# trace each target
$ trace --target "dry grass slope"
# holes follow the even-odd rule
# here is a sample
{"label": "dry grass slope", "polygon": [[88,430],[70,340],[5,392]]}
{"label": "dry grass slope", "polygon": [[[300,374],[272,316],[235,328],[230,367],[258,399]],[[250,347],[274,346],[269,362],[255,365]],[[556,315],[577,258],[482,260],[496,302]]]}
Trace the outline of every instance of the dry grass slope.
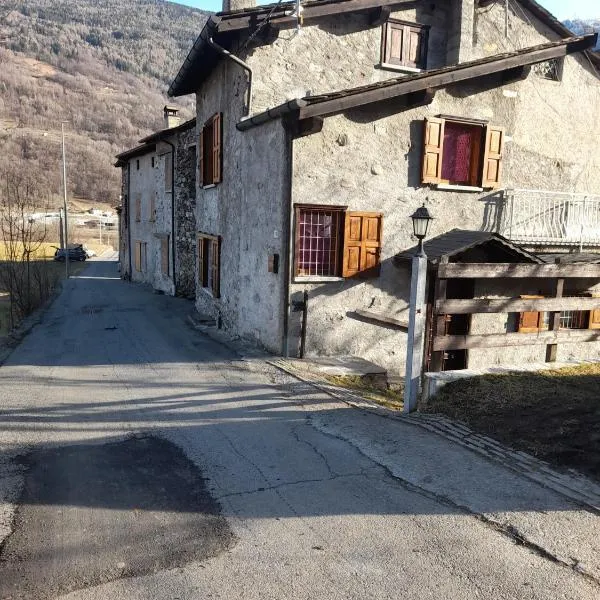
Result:
{"label": "dry grass slope", "polygon": [[[168,100],[166,90],[206,19],[207,13],[175,4],[156,0],[5,0],[0,7],[0,142],[3,148],[0,169],[21,158],[31,173],[37,174],[39,188],[52,193],[58,204],[60,192],[60,122],[66,119],[70,194],[96,202],[118,203],[119,175],[113,165],[115,154],[135,144],[139,138],[161,127],[162,107]],[[192,98],[178,100],[185,118],[193,114]]]}

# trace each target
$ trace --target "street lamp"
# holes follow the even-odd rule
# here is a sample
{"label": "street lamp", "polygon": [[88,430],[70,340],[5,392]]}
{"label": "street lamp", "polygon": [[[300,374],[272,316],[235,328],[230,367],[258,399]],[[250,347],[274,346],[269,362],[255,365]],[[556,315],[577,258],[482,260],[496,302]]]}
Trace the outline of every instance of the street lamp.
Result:
{"label": "street lamp", "polygon": [[424,204],[416,210],[411,216],[413,223],[413,229],[415,237],[418,239],[418,247],[417,256],[425,256],[423,248],[423,240],[426,236],[430,221],[434,219],[433,218]]}
{"label": "street lamp", "polygon": [[69,277],[69,265],[68,242],[68,220],[67,197],[67,186],[66,169],[65,146],[64,122],[61,122],[62,146],[63,188],[63,199],[64,221],[64,233],[65,255],[65,276],[67,280]]}
{"label": "street lamp", "polygon": [[413,231],[418,240],[418,247],[417,252],[412,261],[408,333],[405,378],[404,401],[403,411],[408,414],[416,409],[417,402],[422,373],[425,325],[425,299],[427,264],[427,259],[423,247],[423,240],[426,235],[430,222],[433,218],[423,203],[411,216],[413,223]]}

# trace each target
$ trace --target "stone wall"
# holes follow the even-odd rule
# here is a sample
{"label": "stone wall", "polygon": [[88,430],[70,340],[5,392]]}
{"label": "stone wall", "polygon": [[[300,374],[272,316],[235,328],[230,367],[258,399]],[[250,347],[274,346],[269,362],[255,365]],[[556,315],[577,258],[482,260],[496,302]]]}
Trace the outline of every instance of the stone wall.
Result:
{"label": "stone wall", "polygon": [[191,298],[195,298],[196,285],[195,281],[196,271],[196,219],[195,215],[196,199],[196,131],[195,127],[179,134],[177,138],[177,159],[175,173],[175,229],[176,243],[175,254],[176,294]]}
{"label": "stone wall", "polygon": [[281,249],[287,224],[285,216],[289,198],[289,165],[290,143],[281,122],[275,121],[255,130],[243,133],[236,129],[236,124],[244,115],[244,72],[232,62],[222,62],[212,74],[210,79],[197,96],[197,122],[199,128],[217,112],[222,112],[223,146],[223,171],[221,183],[204,188],[197,184],[196,226],[199,233],[221,236],[220,275],[220,298],[214,298],[210,290],[196,285],[196,307],[202,313],[212,316],[226,329],[234,333],[251,339],[274,352],[280,352],[282,345],[282,317],[284,310],[284,270],[282,266],[277,274],[268,271],[269,257],[278,253],[283,266],[284,256]]}
{"label": "stone wall", "polygon": [[[355,310],[362,309],[406,320],[410,277],[409,267],[395,264],[394,255],[414,244],[409,215],[425,201],[435,217],[429,236],[435,236],[454,228],[496,230],[505,206],[497,192],[443,190],[421,184],[424,118],[441,114],[481,120],[506,128],[502,186],[590,192],[600,190],[600,164],[594,132],[600,127],[600,85],[582,56],[566,57],[562,82],[546,81],[533,74],[525,81],[488,90],[477,84],[456,86],[438,92],[431,106],[391,115],[377,106],[326,119],[321,133],[294,141],[292,157],[288,155],[288,141],[282,124],[277,121],[241,133],[234,128],[243,115],[247,79],[241,67],[223,59],[197,95],[197,117],[199,126],[218,110],[224,113],[223,183],[209,189],[197,188],[196,218],[198,231],[222,236],[221,299],[214,299],[206,289],[197,290],[197,308],[218,317],[227,329],[254,338],[272,350],[279,351],[286,303],[283,276],[265,272],[269,253],[279,253],[282,268],[287,250],[284,234],[289,209],[287,169],[293,164],[292,203],[347,206],[349,210],[380,211],[384,216],[381,276],[373,280],[338,280],[326,283],[292,282],[292,300],[309,293],[307,348],[308,354],[355,354],[398,371],[404,369],[406,334],[394,328],[357,320]],[[254,68],[253,114],[292,98],[352,87],[403,75],[380,67],[381,27],[369,27],[366,15],[338,16],[297,32],[285,29],[273,44],[240,53]],[[428,69],[445,65],[453,54],[462,61],[541,43],[558,38],[528,14],[510,13],[509,35],[505,37],[503,8],[499,5],[475,10],[473,0],[458,0],[451,3],[418,3],[416,8],[395,13],[393,17],[431,25]],[[292,349],[297,348],[301,313],[291,313]],[[543,360],[544,346],[516,354],[531,360]],[[495,362],[503,353],[480,351],[481,362]],[[471,352],[473,364],[478,364],[477,352]]]}

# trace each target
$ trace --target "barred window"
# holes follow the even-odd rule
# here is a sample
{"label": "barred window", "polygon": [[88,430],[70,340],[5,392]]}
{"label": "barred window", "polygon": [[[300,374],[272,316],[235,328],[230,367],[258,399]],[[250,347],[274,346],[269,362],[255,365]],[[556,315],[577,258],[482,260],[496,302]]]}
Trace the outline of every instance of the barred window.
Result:
{"label": "barred window", "polygon": [[295,277],[375,277],[379,274],[383,216],[379,213],[350,212],[341,207],[309,206],[297,205],[296,213]]}
{"label": "barred window", "polygon": [[562,77],[563,61],[561,58],[555,58],[533,65],[533,70],[535,74],[541,78],[553,81],[561,81]]}

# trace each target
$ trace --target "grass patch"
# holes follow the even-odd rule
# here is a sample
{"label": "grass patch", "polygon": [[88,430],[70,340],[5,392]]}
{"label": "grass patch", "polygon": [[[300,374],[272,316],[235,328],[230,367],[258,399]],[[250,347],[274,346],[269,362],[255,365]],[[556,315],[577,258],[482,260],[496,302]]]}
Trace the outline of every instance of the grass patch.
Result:
{"label": "grass patch", "polygon": [[446,385],[424,408],[424,412],[441,413],[466,424],[474,430],[496,439],[509,446],[529,453],[556,466],[573,468],[600,480],[600,364],[586,364],[562,369],[546,370],[534,373],[520,373],[489,375],[454,381]]}
{"label": "grass patch", "polygon": [[394,410],[402,410],[403,406],[403,389],[399,387],[390,388],[376,385],[366,377],[356,376],[343,376],[324,374],[322,375],[326,380],[334,385],[358,392],[361,395],[381,405]]}

